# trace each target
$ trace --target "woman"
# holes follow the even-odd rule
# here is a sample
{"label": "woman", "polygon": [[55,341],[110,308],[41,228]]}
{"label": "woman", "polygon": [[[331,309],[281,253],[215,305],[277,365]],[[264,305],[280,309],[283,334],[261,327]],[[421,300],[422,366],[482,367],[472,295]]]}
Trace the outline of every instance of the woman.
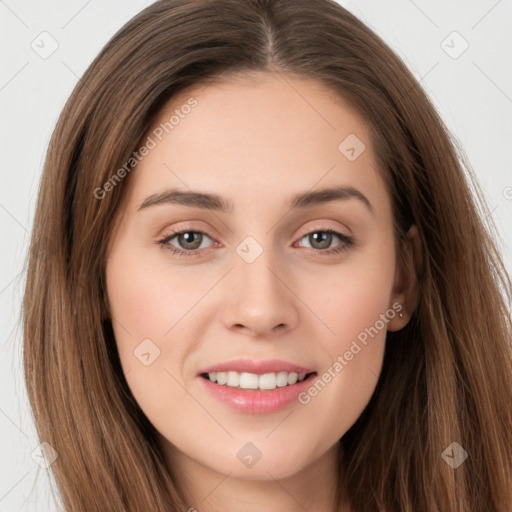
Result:
{"label": "woman", "polygon": [[483,198],[474,199],[464,174],[472,171],[416,79],[383,41],[341,6],[328,0],[164,1],[141,12],[115,35],[85,73],[65,107],[48,149],[35,220],[24,303],[26,380],[39,436],[59,454],[51,466],[66,510],[198,510],[507,511],[512,507],[511,325],[507,310],[512,288],[494,241],[477,213]]}

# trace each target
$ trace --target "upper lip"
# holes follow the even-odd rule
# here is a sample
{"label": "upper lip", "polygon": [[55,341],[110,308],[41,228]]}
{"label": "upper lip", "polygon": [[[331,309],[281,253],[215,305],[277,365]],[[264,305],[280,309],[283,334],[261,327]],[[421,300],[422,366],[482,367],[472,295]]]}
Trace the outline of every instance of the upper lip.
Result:
{"label": "upper lip", "polygon": [[219,372],[234,371],[240,373],[251,373],[260,375],[270,373],[286,372],[305,373],[311,373],[315,371],[287,361],[276,359],[267,360],[235,359],[205,368],[198,373],[201,374],[215,372]]}

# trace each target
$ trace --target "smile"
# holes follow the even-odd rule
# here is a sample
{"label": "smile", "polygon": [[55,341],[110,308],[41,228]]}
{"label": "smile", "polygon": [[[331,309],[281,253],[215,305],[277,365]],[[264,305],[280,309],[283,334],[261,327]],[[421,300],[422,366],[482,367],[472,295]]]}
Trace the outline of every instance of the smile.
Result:
{"label": "smile", "polygon": [[299,405],[298,397],[310,387],[317,376],[317,372],[308,373],[284,372],[261,374],[256,374],[244,372],[240,373],[231,371],[203,373],[199,375],[199,381],[209,395],[222,405],[241,413],[252,414],[260,414],[276,412],[294,404]]}
{"label": "smile", "polygon": [[279,387],[280,388],[294,385],[298,382],[304,381],[307,376],[312,375],[305,372],[298,373],[294,372],[273,372],[260,375],[253,373],[244,372],[240,373],[235,371],[219,371],[201,375],[202,377],[207,378],[212,382],[224,386],[248,390],[273,390]]}

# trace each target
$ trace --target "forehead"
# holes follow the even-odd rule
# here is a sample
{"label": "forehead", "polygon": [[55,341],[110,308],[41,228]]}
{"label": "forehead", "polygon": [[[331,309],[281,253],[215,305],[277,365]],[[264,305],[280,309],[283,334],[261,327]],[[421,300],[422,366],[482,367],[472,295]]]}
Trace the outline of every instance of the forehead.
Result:
{"label": "forehead", "polygon": [[345,184],[364,187],[370,194],[378,194],[382,184],[377,172],[368,126],[342,97],[315,80],[293,77],[289,75],[257,72],[223,79],[219,83],[199,84],[182,91],[170,99],[161,110],[147,134],[155,143],[154,148],[140,162],[130,178],[130,200],[140,202],[144,196],[169,186],[222,192],[226,196],[249,200],[257,194],[270,200],[274,197],[291,196],[317,185],[324,187]]}

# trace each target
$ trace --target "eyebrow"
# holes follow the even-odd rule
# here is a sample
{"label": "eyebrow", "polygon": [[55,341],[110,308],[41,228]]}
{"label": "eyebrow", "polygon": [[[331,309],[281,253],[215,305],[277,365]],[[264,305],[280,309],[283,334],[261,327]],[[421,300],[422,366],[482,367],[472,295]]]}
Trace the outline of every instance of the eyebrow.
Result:
{"label": "eyebrow", "polygon": [[[232,212],[234,208],[233,203],[216,194],[193,191],[185,191],[177,189],[171,189],[163,192],[151,195],[145,198],[138,209],[139,211],[152,206],[166,204],[176,204],[185,206],[194,207],[226,213]],[[335,201],[347,200],[353,198],[361,201],[374,216],[375,213],[372,205],[366,196],[356,188],[349,186],[339,186],[313,191],[309,191],[297,194],[290,199],[288,206],[293,209],[302,209]]]}

